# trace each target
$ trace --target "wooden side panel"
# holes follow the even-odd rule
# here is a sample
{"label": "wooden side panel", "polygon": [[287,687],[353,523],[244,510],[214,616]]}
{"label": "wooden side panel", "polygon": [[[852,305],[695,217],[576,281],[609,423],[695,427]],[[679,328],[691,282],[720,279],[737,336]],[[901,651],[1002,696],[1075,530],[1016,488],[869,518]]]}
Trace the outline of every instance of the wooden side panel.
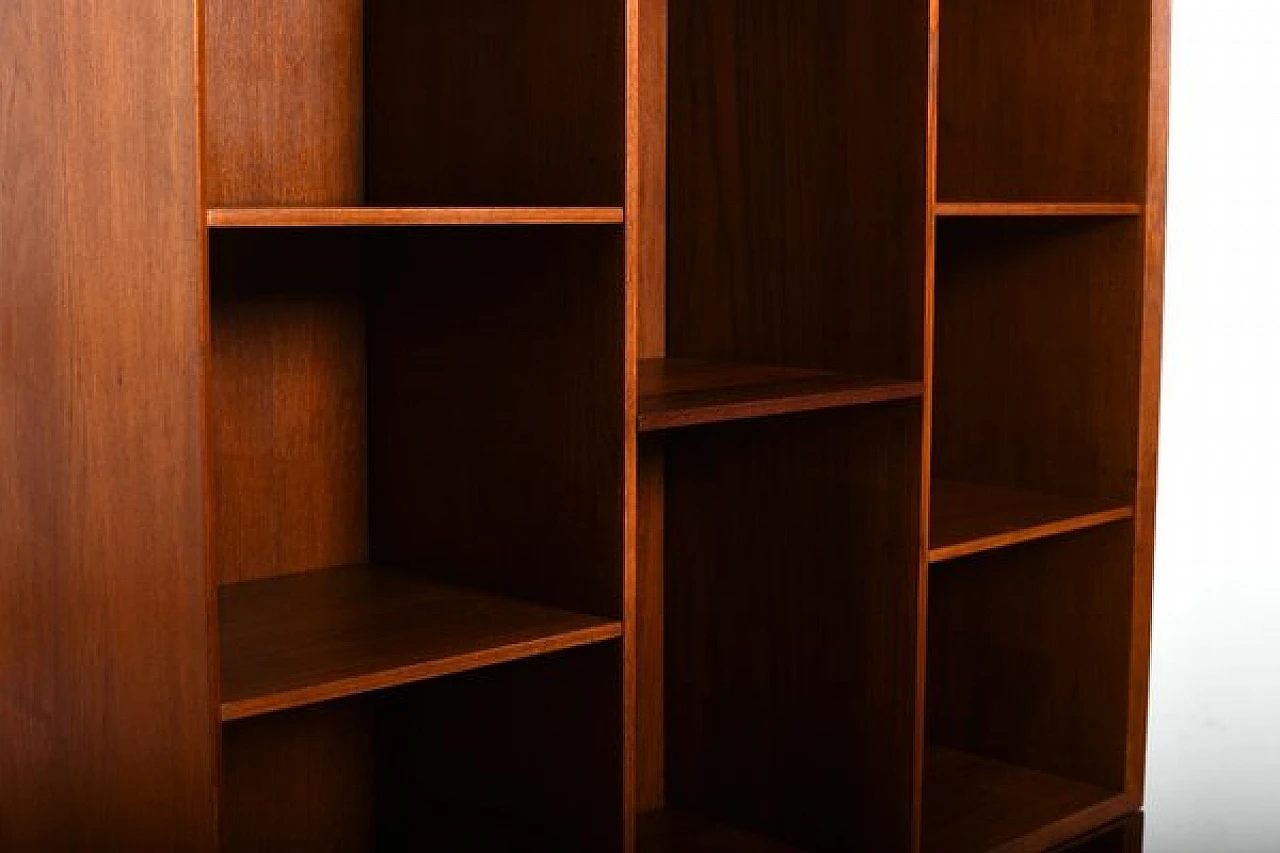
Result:
{"label": "wooden side panel", "polygon": [[8,0],[0,17],[0,323],[0,729],[0,848],[18,851],[212,850],[216,842],[215,696],[211,686],[210,600],[204,509],[203,386],[205,325],[203,251],[197,142],[195,5],[156,0]]}
{"label": "wooden side panel", "polygon": [[379,235],[370,306],[370,512],[373,558],[377,563],[431,567],[441,579],[600,616],[620,618],[623,603],[624,446],[623,240],[620,230],[609,226],[399,232]]}
{"label": "wooden side panel", "polygon": [[213,232],[211,246],[212,338],[213,361],[211,395],[215,555],[219,579],[228,583],[364,562],[367,558],[366,489],[366,384],[365,305],[360,232],[328,233],[304,230],[250,231]]}
{"label": "wooden side panel", "polygon": [[929,725],[932,739],[939,744],[1119,791],[1124,784],[1129,664],[1129,634],[1132,618],[1132,523],[1121,523],[1059,538],[955,561],[933,569],[930,594]]}
{"label": "wooden side panel", "polygon": [[224,729],[224,788],[222,849],[228,853],[276,853],[280,851],[313,851],[317,853],[360,853],[375,850],[373,716],[365,700],[356,700],[231,724]]}
{"label": "wooden side panel", "polygon": [[368,0],[368,198],[371,203],[390,205],[598,206],[621,205],[624,188],[624,3],[620,0],[463,0],[424,3],[417,0]]}
{"label": "wooden side panel", "polygon": [[1146,147],[1147,40],[1150,0],[1022,0],[1016,4],[994,0],[958,0],[942,3],[939,136],[939,198],[946,201],[1142,201]]}
{"label": "wooden side panel", "polygon": [[1030,490],[1132,501],[1135,483],[1142,258],[1140,233],[1135,220],[987,220],[944,223],[939,229],[933,474],[936,478],[1004,485]]}
{"label": "wooden side panel", "polygon": [[928,15],[925,0],[902,2],[810,0],[681,0],[670,9],[669,276],[667,299],[667,356],[824,368],[860,375],[920,376],[925,215]]}
{"label": "wooden side panel", "polygon": [[205,153],[207,202],[212,207],[347,205],[362,201],[363,7],[361,0],[204,0],[206,85]]}
{"label": "wooden side panel", "polygon": [[806,848],[906,851],[911,842],[915,683],[916,569],[919,553],[919,481],[911,475],[919,466],[919,405],[902,403],[853,411],[836,411],[684,431],[667,435],[666,605],[667,803]]}

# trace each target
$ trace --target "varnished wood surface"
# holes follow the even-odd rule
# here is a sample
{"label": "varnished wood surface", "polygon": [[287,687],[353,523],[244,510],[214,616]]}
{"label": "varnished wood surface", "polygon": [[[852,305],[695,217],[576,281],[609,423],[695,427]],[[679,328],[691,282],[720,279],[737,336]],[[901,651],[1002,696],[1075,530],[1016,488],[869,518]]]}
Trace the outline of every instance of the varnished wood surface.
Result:
{"label": "varnished wood surface", "polygon": [[222,719],[245,718],[615,638],[622,632],[618,623],[432,582],[419,571],[357,566],[223,586],[220,597],[220,630],[222,641]]}
{"label": "varnished wood surface", "polygon": [[689,813],[676,810],[658,809],[641,814],[638,821],[638,853],[802,853],[799,849],[779,842],[710,821]]}
{"label": "varnished wood surface", "polygon": [[223,228],[273,228],[367,226],[455,226],[480,225],[616,224],[621,224],[624,218],[622,208],[406,208],[384,207],[280,207],[276,208],[216,208],[208,210],[207,219],[209,226]]}
{"label": "varnished wood surface", "polygon": [[648,432],[713,423],[915,398],[922,395],[922,384],[917,381],[854,378],[827,371],[685,359],[643,359],[640,364],[640,430]]}
{"label": "varnished wood surface", "polygon": [[929,560],[934,563],[1132,518],[1133,507],[1092,499],[1048,494],[963,482],[942,480],[933,482]]}
{"label": "varnished wood surface", "polygon": [[363,40],[364,4],[359,0],[206,0],[204,7],[205,122],[204,133],[206,203],[212,207],[360,204],[364,195],[363,125],[365,80]]}
{"label": "varnished wood surface", "polygon": [[907,402],[875,407],[835,410],[665,434],[666,794],[668,806],[711,817],[718,822],[813,849],[906,850],[910,845],[916,603],[914,570],[920,554],[918,479],[901,476],[919,465],[919,405]]}
{"label": "varnished wood surface", "polygon": [[1113,0],[1028,0],[1014,4],[971,2],[941,2],[938,150],[938,199],[944,202],[1028,201],[1135,203],[1143,201],[1148,77],[1148,30],[1151,1]]}
{"label": "varnished wood surface", "polygon": [[926,757],[924,830],[922,844],[923,853],[1011,853],[1016,850],[1043,850],[1052,840],[1053,824],[1101,807],[1114,807],[1118,792],[943,747],[930,747]]}
{"label": "varnished wood surface", "polygon": [[216,684],[207,629],[212,611],[204,505],[204,265],[197,134],[195,4],[152,0],[51,3],[46,0],[5,0],[0,18],[0,434],[0,850],[38,853],[65,851],[215,850],[216,844]]}
{"label": "varnished wood surface", "polygon": [[1134,203],[1050,203],[1016,202],[1005,203],[995,202],[945,202],[935,205],[935,215],[943,217],[1002,217],[1067,216],[1136,216],[1142,212],[1142,205]]}

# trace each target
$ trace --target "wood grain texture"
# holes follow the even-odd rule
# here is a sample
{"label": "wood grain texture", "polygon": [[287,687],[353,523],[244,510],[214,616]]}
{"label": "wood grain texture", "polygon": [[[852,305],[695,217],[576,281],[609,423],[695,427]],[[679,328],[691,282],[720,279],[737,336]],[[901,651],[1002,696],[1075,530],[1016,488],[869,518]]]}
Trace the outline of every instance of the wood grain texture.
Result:
{"label": "wood grain texture", "polygon": [[932,483],[932,503],[929,560],[935,563],[1132,518],[1134,508],[1109,502],[944,480]]}
{"label": "wood grain texture", "polygon": [[944,217],[971,217],[1100,216],[1138,216],[1142,211],[1142,205],[1127,203],[1043,203],[1025,202],[1021,203],[983,202],[948,202],[935,205],[936,215]]}
{"label": "wood grain texture", "polygon": [[220,631],[222,646],[222,719],[231,720],[274,712],[616,638],[621,634],[621,624],[428,581],[421,571],[365,566],[358,566],[225,586],[221,590]]}
{"label": "wood grain texture", "polygon": [[930,592],[929,679],[928,713],[931,742],[1121,792],[1124,785],[1125,743],[1128,715],[1129,634],[1132,621],[1132,523],[1120,523],[962,559],[933,569]]}
{"label": "wood grain texture", "polygon": [[644,359],[640,365],[640,431],[648,432],[729,421],[917,398],[923,394],[923,385],[917,381],[848,377],[829,371],[715,362],[692,359]]}
{"label": "wood grain texture", "polygon": [[691,814],[674,810],[661,809],[642,814],[639,823],[639,853],[801,853],[797,848],[706,820]]}
{"label": "wood grain texture", "polygon": [[223,727],[223,771],[222,848],[226,853],[273,853],[290,850],[324,853],[372,853],[375,826],[376,770],[373,733],[375,719],[368,702],[349,701],[251,719]]}
{"label": "wood grain texture", "polygon": [[1029,0],[1013,4],[984,0],[959,0],[942,4],[939,111],[939,199],[946,202],[991,201],[1141,202],[1143,198],[1150,0]]}
{"label": "wood grain texture", "polygon": [[668,805],[805,848],[905,851],[911,844],[916,564],[920,551],[918,478],[903,475],[919,466],[919,406],[910,402],[866,409],[833,411],[666,434],[666,789]]}
{"label": "wood grain texture", "polygon": [[621,205],[624,191],[624,3],[593,0],[473,0],[441,4],[399,0],[371,0],[367,6],[367,154],[368,202],[380,205]]}
{"label": "wood grain texture", "polygon": [[565,224],[621,224],[624,220],[622,208],[396,208],[374,207],[277,207],[273,208],[216,208],[208,211],[207,220],[210,227],[229,228],[266,228],[394,226],[534,225]]}
{"label": "wood grain texture", "polygon": [[204,0],[205,78],[204,167],[207,204],[212,207],[351,205],[363,202],[363,115],[364,61],[362,40],[364,5],[360,0]]}
{"label": "wood grain texture", "polygon": [[853,375],[920,377],[923,277],[922,257],[926,212],[927,3],[921,0],[900,3],[749,0],[711,0],[673,4],[670,11],[667,356],[833,370]]}
{"label": "wood grain texture", "polygon": [[213,463],[215,555],[219,578],[225,582],[249,580],[367,561],[366,409],[367,389],[365,289],[361,235],[298,231],[274,233],[245,231],[213,233],[210,245],[212,332],[211,442]]}
{"label": "wood grain texture", "polygon": [[370,304],[370,517],[373,560],[381,564],[432,566],[442,580],[618,620],[623,611],[624,437],[625,398],[623,245],[620,230],[584,227],[378,231],[371,255],[376,281]]}
{"label": "wood grain texture", "polygon": [[1025,490],[1099,498],[1127,504],[1133,500],[1136,474],[1140,309],[1143,291],[1140,226],[1137,219],[1037,220],[950,220],[939,228],[933,457],[934,478],[1002,485]]}
{"label": "wood grain texture", "polygon": [[614,641],[429,682],[379,697],[376,738],[379,777],[377,811],[377,850],[395,853],[430,850],[464,853],[510,853],[514,851],[564,851],[568,853],[618,853],[624,848],[622,645]]}
{"label": "wood grain texture", "polygon": [[926,853],[986,853],[990,851],[1042,850],[1054,842],[1045,837],[1056,834],[1052,825],[1102,806],[1114,807],[1117,792],[939,746],[929,749],[926,760],[926,794],[922,850]]}
{"label": "wood grain texture", "polygon": [[0,700],[0,849],[19,851],[214,850],[216,843],[216,725],[211,648],[206,632],[211,609],[204,507],[203,378],[205,330],[203,249],[196,127],[197,55],[195,5],[147,0],[49,1],[10,0],[0,18],[0,363]]}
{"label": "wood grain texture", "polygon": [[637,500],[638,545],[637,552],[637,613],[635,627],[637,648],[636,773],[636,808],[640,813],[660,809],[665,805],[665,697],[664,678],[665,656],[664,527],[665,497],[664,493],[665,455],[661,441],[647,438],[640,446]]}

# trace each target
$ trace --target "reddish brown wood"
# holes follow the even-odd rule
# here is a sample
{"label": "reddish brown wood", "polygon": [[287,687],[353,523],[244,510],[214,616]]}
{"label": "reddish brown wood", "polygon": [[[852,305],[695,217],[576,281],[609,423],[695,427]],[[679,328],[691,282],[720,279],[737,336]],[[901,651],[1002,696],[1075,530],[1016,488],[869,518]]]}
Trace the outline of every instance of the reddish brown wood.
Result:
{"label": "reddish brown wood", "polygon": [[210,227],[231,228],[266,228],[392,226],[538,225],[565,224],[620,224],[624,221],[622,208],[398,208],[376,207],[277,207],[273,208],[216,208],[208,211],[207,220]]}
{"label": "reddish brown wood", "polygon": [[639,850],[643,853],[799,853],[797,848],[697,817],[685,812],[662,809],[642,814],[639,821]]}
{"label": "reddish brown wood", "polygon": [[212,618],[204,500],[203,371],[206,334],[197,116],[196,4],[143,0],[55,3],[11,0],[0,14],[0,344],[0,718],[0,850],[211,851],[216,847],[216,684],[207,627]]}
{"label": "reddish brown wood", "polygon": [[854,378],[827,371],[713,362],[691,359],[645,359],[640,362],[640,430],[648,432],[720,422],[916,398],[922,395],[922,384],[917,381]]}
{"label": "reddish brown wood", "polygon": [[936,215],[944,217],[982,217],[1087,216],[1138,216],[1142,211],[1142,205],[1134,203],[1017,203],[981,202],[951,202],[936,204],[935,209]]}
{"label": "reddish brown wood", "polygon": [[1044,850],[1063,834],[1057,824],[1088,813],[1091,819],[1114,814],[1117,796],[1113,791],[946,748],[936,747],[929,750],[926,759],[926,794],[922,850],[926,853],[985,853],[989,851]]}
{"label": "reddish brown wood", "polygon": [[933,482],[929,560],[935,563],[1132,518],[1133,508],[1103,501],[944,480]]}
{"label": "reddish brown wood", "polygon": [[616,638],[622,633],[618,623],[431,582],[418,571],[359,566],[225,586],[221,592],[222,682],[222,719],[235,720]]}

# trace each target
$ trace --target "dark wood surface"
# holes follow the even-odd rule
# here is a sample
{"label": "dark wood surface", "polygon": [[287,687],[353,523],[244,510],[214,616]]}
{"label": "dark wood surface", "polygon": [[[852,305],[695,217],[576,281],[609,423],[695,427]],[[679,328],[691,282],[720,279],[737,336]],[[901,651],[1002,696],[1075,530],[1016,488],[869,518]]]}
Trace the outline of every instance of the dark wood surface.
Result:
{"label": "dark wood surface", "polygon": [[918,482],[901,475],[919,466],[919,405],[908,402],[877,407],[829,411],[666,434],[665,602],[666,794],[668,806],[706,815],[721,823],[815,849],[907,850],[910,845],[916,600],[914,568],[919,554]]}
{"label": "dark wood surface", "polygon": [[235,582],[368,561],[366,459],[366,312],[360,236],[353,232],[216,232],[210,236],[212,350],[210,395],[214,552],[219,580]]}
{"label": "dark wood surface", "polygon": [[432,582],[419,571],[367,566],[356,566],[224,586],[221,591],[220,622],[222,670],[222,719],[235,720],[616,638],[622,633],[619,623]]}
{"label": "dark wood surface", "polygon": [[799,849],[779,842],[710,821],[689,813],[671,809],[659,809],[641,814],[638,821],[638,850],[642,853],[800,853]]}
{"label": "dark wood surface", "polygon": [[246,228],[394,226],[536,225],[561,224],[621,224],[624,218],[622,208],[448,208],[342,207],[268,207],[264,208],[216,208],[208,211],[207,220],[210,227],[233,228]]}
{"label": "dark wood surface", "polygon": [[942,217],[986,217],[1063,216],[1138,216],[1142,211],[1142,205],[1135,203],[1081,203],[993,202],[945,202],[935,205],[935,214]]}
{"label": "dark wood surface", "polygon": [[1125,504],[1132,502],[1136,485],[1140,310],[1143,298],[1141,221],[1137,219],[1007,219],[949,220],[939,227],[936,311],[933,464],[934,478],[997,484],[1032,491],[1096,497]]}
{"label": "dark wood surface", "polygon": [[923,328],[928,6],[926,0],[780,3],[773,0],[709,0],[670,4],[666,356],[832,370],[849,375],[920,378]]}
{"label": "dark wood surface", "polygon": [[1134,517],[1132,507],[1094,499],[1047,494],[979,484],[943,480],[933,482],[929,560],[939,562],[1127,519]]}
{"label": "dark wood surface", "polygon": [[1122,792],[1124,788],[1129,663],[1128,639],[1133,617],[1132,524],[1122,522],[1010,548],[999,549],[934,567],[930,579],[928,719],[931,742]]}
{"label": "dark wood surface", "polygon": [[981,2],[941,3],[938,146],[939,152],[938,198],[944,202],[997,201],[1134,203],[1142,201],[1147,138],[1148,26],[1152,3],[1109,0],[1029,0],[1012,5]]}
{"label": "dark wood surface", "polygon": [[728,421],[915,398],[922,396],[922,384],[917,381],[854,378],[827,371],[705,361],[692,359],[645,359],[640,362],[640,431],[647,432]]}
{"label": "dark wood surface", "polygon": [[15,851],[212,851],[216,843],[216,705],[209,625],[213,608],[204,516],[204,256],[197,131],[195,5],[154,0],[104,0],[92,4],[7,0],[0,15],[0,383],[0,793],[0,849]]}
{"label": "dark wood surface", "polygon": [[287,0],[245,3],[239,0],[208,0],[204,4],[204,174],[206,201],[211,208],[361,204],[364,194],[363,130],[364,98],[363,3],[359,0]]}
{"label": "dark wood surface", "polygon": [[593,0],[470,0],[445,4],[390,1],[367,3],[365,40],[368,47],[366,119],[367,201],[380,205],[622,205],[624,192],[624,88],[624,3]]}
{"label": "dark wood surface", "polygon": [[926,755],[924,828],[922,846],[923,853],[986,853],[990,851],[1043,850],[1050,843],[1044,831],[1058,822],[1111,803],[1118,797],[1115,791],[946,748],[932,746]]}

